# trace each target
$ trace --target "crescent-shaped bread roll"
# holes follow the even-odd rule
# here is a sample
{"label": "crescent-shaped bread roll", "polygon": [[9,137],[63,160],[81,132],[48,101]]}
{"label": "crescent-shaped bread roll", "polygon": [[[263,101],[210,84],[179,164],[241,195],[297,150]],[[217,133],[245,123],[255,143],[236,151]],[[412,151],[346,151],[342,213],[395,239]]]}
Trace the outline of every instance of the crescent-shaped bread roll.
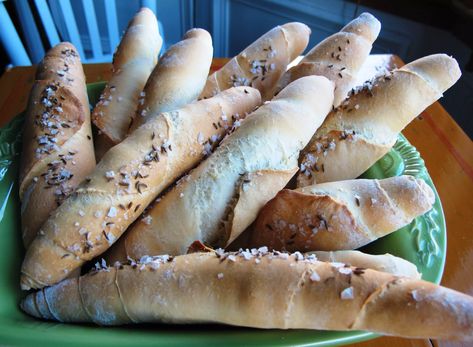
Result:
{"label": "crescent-shaped bread roll", "polygon": [[352,250],[344,250],[342,251],[320,251],[308,252],[307,255],[314,254],[319,261],[334,263],[342,263],[359,268],[366,268],[395,275],[419,279],[421,278],[421,274],[417,270],[416,265],[402,258],[394,256],[390,254],[374,255]]}
{"label": "crescent-shaped bread roll", "polygon": [[191,29],[184,35],[183,40],[170,47],[160,59],[150,76],[142,92],[141,92],[137,110],[130,126],[129,133],[147,120],[150,115],[171,111],[179,108],[191,102],[195,101],[201,92],[206,82],[212,60],[213,51],[211,35],[203,29]]}
{"label": "crescent-shaped bread roll", "polygon": [[427,338],[461,340],[473,340],[473,297],[424,281],[336,263],[318,262],[315,257],[275,252],[268,253],[265,249],[254,249],[237,253],[196,253],[175,257],[144,257],[141,262],[102,268],[79,278],[69,279],[57,285],[29,295],[22,302],[22,309],[32,316],[65,322],[92,322],[103,325],[116,325],[146,322],[192,323],[214,322],[240,326],[271,329],[365,330],[383,334],[415,338]]}
{"label": "crescent-shaped bread roll", "polygon": [[274,89],[278,80],[287,69],[287,65],[304,51],[308,44],[309,36],[311,31],[305,24],[294,22],[278,26],[263,35],[232,59],[219,70],[210,75],[200,97],[203,98],[211,97],[221,91],[234,86],[251,86],[258,89],[261,93],[263,100],[271,99],[274,94]]}
{"label": "crescent-shaped bread roll", "polygon": [[298,153],[304,146],[330,110],[333,97],[333,84],[324,77],[310,76],[296,81],[288,86],[270,102],[265,104],[252,113],[237,130],[223,141],[213,154],[192,171],[147,212],[147,217],[132,226],[117,246],[110,259],[126,259],[127,255],[135,259],[148,254],[184,254],[191,243],[196,240],[215,246],[225,246],[234,240],[255,219],[260,208],[287,184],[296,171]]}
{"label": "crescent-shaped bread roll", "polygon": [[25,119],[19,183],[20,187],[22,235],[24,246],[28,248],[46,219],[95,167],[95,159],[92,138],[89,107],[84,74],[78,53],[72,44],[63,42],[49,50],[37,69],[36,78],[29,99]]}
{"label": "crescent-shaped bread roll", "polygon": [[435,54],[414,61],[353,91],[348,99],[329,115],[322,126],[316,132],[300,157],[301,170],[296,181],[299,187],[319,183],[352,179],[359,176],[390,150],[397,140],[399,132],[427,107],[435,101],[460,78],[461,72],[456,60],[444,54]]}
{"label": "crescent-shaped bread roll", "polygon": [[125,138],[132,118],[137,107],[139,98],[147,80],[156,64],[162,44],[162,39],[159,33],[157,20],[153,12],[147,8],[141,8],[129,23],[126,31],[114,55],[112,67],[112,75],[92,113],[92,121],[99,130],[99,134],[96,138],[96,154],[99,161],[108,149]]}
{"label": "crescent-shaped bread roll", "polygon": [[27,251],[22,268],[21,285],[23,289],[39,288],[59,282],[70,272],[106,250],[143,211],[148,204],[169,185],[199,162],[207,152],[207,146],[221,138],[232,126],[237,114],[243,115],[252,110],[261,102],[259,91],[249,87],[240,87],[227,90],[212,98],[190,104],[178,110],[154,116],[119,144],[109,150],[94,170],[75,192],[57,209],[41,228],[40,232]]}
{"label": "crescent-shaped bread roll", "polygon": [[372,45],[378,36],[381,28],[380,22],[372,15],[368,13],[363,13],[353,20],[344,27],[339,32],[328,37],[311,49],[297,65],[286,71],[279,81],[276,89],[276,93],[282,89],[288,84],[293,81],[304,76],[313,75],[318,75],[327,77],[335,83],[334,102],[335,108],[346,98],[348,93],[355,85],[357,74],[371,51]]}
{"label": "crescent-shaped bread roll", "polygon": [[411,223],[413,219],[431,209],[435,200],[434,191],[421,179],[417,179],[411,176],[398,176],[379,180],[360,179],[326,183],[300,188],[296,190],[283,190],[260,211],[249,239],[249,246],[267,246],[271,249],[293,251],[297,250],[310,251],[320,250],[327,251],[356,249]]}

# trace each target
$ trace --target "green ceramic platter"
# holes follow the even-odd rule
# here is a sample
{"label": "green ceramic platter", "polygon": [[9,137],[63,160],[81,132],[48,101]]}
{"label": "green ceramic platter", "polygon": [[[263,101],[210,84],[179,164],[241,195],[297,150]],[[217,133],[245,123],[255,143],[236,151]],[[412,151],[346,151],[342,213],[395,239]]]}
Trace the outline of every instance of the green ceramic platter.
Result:
{"label": "green ceramic platter", "polygon": [[[19,272],[24,253],[20,238],[20,206],[18,196],[17,174],[21,143],[23,117],[19,115],[0,131],[0,341],[0,345],[95,346],[143,346],[162,345],[203,346],[221,344],[229,346],[237,345],[306,346],[333,346],[365,340],[378,336],[372,333],[298,330],[285,331],[281,330],[263,330],[214,325],[202,325],[182,326],[158,324],[109,328],[86,325],[70,325],[39,321],[29,317],[20,311],[18,304],[23,294],[19,288]],[[444,266],[446,246],[446,235],[445,222],[439,197],[436,192],[436,201],[432,210],[396,232],[365,247],[365,251],[374,254],[392,253],[416,264],[424,279],[438,283],[441,278]],[[423,162],[415,148],[411,146],[404,137],[400,136],[394,148],[361,176],[367,178],[384,178],[397,175],[408,174],[424,179],[433,189],[434,187]],[[88,92],[92,105],[96,102],[104,84],[96,83],[88,85]]]}

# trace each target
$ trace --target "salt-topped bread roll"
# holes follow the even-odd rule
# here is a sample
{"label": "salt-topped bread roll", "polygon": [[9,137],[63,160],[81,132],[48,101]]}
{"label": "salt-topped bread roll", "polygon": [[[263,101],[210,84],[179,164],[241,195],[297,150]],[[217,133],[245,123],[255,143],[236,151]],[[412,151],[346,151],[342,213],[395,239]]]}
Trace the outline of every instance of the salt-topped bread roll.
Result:
{"label": "salt-topped bread roll", "polygon": [[147,80],[156,64],[162,44],[162,39],[159,33],[157,20],[153,12],[147,8],[141,8],[129,23],[126,31],[114,55],[112,67],[112,76],[101,95],[99,100],[92,113],[93,124],[100,130],[96,139],[96,150],[97,158],[101,159],[103,155],[109,148],[123,140],[126,135],[132,118],[137,107],[139,98]]}
{"label": "salt-topped bread roll", "polygon": [[181,107],[197,99],[203,88],[206,82],[212,60],[213,51],[211,35],[205,30],[201,29],[191,29],[184,35],[183,40],[170,47],[160,59],[150,76],[142,92],[141,91],[137,110],[130,126],[129,133],[146,121],[149,116],[164,112],[171,111]]}
{"label": "salt-topped bread roll", "polygon": [[290,254],[254,249],[237,253],[212,252],[208,253],[196,253],[175,257],[144,257],[137,263],[133,261],[128,265],[118,264],[114,267],[100,266],[98,270],[79,278],[69,279],[59,284],[28,295],[22,302],[22,309],[32,316],[64,322],[92,322],[103,325],[115,325],[150,322],[195,323],[222,323],[231,325],[269,329],[366,330],[382,334],[416,338],[451,339],[473,341],[473,298],[459,292],[424,281],[337,263],[318,262],[314,256],[304,256],[300,253]]}
{"label": "salt-topped bread roll", "polygon": [[298,154],[330,110],[333,99],[333,84],[325,77],[311,76],[295,81],[289,85],[270,102],[265,104],[248,116],[238,129],[224,140],[213,154],[192,171],[146,213],[146,217],[132,226],[120,241],[110,259],[126,259],[126,255],[136,258],[150,254],[183,254],[194,240],[199,240],[214,246],[225,246],[234,240],[255,219],[260,208],[286,185],[297,169],[297,160]]}
{"label": "salt-topped bread roll", "polygon": [[78,53],[72,44],[64,42],[57,45],[48,52],[38,67],[34,84],[29,99],[25,120],[19,182],[20,186],[22,236],[24,245],[28,247],[49,215],[55,209],[72,193],[77,186],[95,167],[95,160],[91,129],[90,114],[84,74]]}
{"label": "salt-topped bread roll", "polygon": [[278,80],[286,70],[288,64],[302,53],[307,46],[309,38],[310,30],[305,24],[294,22],[278,26],[263,35],[232,59],[219,70],[210,75],[204,88],[200,96],[202,98],[210,97],[221,91],[234,86],[251,86],[258,89],[261,93],[263,100],[271,99],[274,93],[274,89]]}
{"label": "salt-topped bread roll", "polygon": [[210,99],[195,102],[177,110],[155,116],[136,130],[122,142],[109,150],[94,170],[75,192],[57,209],[41,228],[41,231],[29,248],[22,266],[21,285],[23,289],[38,288],[57,283],[85,262],[104,252],[127,228],[143,211],[150,202],[169,185],[199,162],[207,152],[207,146],[222,137],[233,125],[236,114],[244,115],[254,109],[261,101],[259,91],[249,87],[239,87],[227,90]]}
{"label": "salt-topped bread roll", "polygon": [[278,92],[291,82],[301,77],[311,75],[316,75],[325,76],[335,83],[334,102],[335,107],[339,105],[347,96],[348,92],[353,88],[359,71],[369,54],[373,43],[377,38],[381,28],[380,22],[372,15],[368,13],[363,13],[345,26],[339,32],[328,37],[311,49],[297,65],[286,71],[279,81],[275,91]]}
{"label": "salt-topped bread roll", "polygon": [[301,154],[300,161],[301,170],[297,180],[298,186],[305,186],[317,183],[354,179],[360,175],[391,149],[397,139],[399,132],[427,107],[435,101],[460,78],[461,72],[455,59],[444,54],[435,54],[419,59],[374,80],[351,92],[350,97],[328,116],[324,123],[317,131],[308,145]]}
{"label": "salt-topped bread roll", "polygon": [[252,230],[249,243],[253,247],[267,245],[270,249],[294,251],[298,250],[305,251],[320,250],[327,251],[356,249],[411,223],[413,219],[431,209],[435,200],[434,191],[421,179],[417,179],[411,176],[400,176],[378,180],[359,179],[326,183],[300,188],[296,190],[283,190],[261,210]]}

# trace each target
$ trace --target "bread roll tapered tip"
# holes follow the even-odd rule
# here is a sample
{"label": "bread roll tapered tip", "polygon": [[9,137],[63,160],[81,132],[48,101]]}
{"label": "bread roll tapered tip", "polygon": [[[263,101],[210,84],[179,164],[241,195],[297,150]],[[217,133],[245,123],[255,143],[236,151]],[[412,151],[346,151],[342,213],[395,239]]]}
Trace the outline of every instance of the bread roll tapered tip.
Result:
{"label": "bread roll tapered tip", "polygon": [[354,32],[357,34],[361,35],[371,42],[374,42],[378,36],[381,29],[381,25],[380,21],[371,14],[367,12],[363,12],[360,16],[356,18],[344,27],[341,31]]}
{"label": "bread roll tapered tip", "polygon": [[400,70],[406,70],[416,74],[425,80],[439,93],[443,93],[455,83],[461,76],[461,71],[455,58],[451,57],[446,54],[434,54],[432,55],[426,56],[416,60],[407,65],[403,66]]}
{"label": "bread roll tapered tip", "polygon": [[287,23],[281,26],[284,30],[285,34],[288,35],[287,42],[290,47],[289,52],[293,53],[290,58],[291,61],[295,59],[299,54],[299,52],[303,52],[306,47],[307,47],[309,39],[311,33],[311,29],[306,25],[302,23],[298,22],[290,22],[292,23]]}
{"label": "bread roll tapered tip", "polygon": [[420,179],[416,179],[421,191],[425,193],[424,194],[428,203],[428,204],[433,205],[435,202],[435,194],[433,190],[424,180]]}
{"label": "bread roll tapered tip", "polygon": [[208,31],[205,30],[200,28],[194,28],[187,31],[184,36],[183,39],[192,38],[197,38],[206,39],[211,42],[211,36]]}
{"label": "bread roll tapered tip", "polygon": [[153,14],[154,16],[154,13],[150,8],[146,7],[141,7],[138,12],[147,12],[149,14]]}

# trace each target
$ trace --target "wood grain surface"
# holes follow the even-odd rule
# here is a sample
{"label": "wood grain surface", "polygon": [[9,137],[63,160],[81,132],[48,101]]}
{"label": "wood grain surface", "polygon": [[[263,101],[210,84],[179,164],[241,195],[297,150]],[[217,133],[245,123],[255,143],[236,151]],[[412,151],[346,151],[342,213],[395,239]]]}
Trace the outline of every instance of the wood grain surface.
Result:
{"label": "wood grain surface", "polygon": [[[427,168],[440,196],[445,214],[448,234],[447,245],[447,258],[442,285],[473,295],[473,278],[470,267],[473,262],[473,142],[469,138],[440,104],[437,102],[432,105],[411,123],[403,132],[410,142],[417,148],[425,162]],[[24,110],[27,102],[28,96],[34,77],[35,67],[17,67],[6,71],[0,79],[0,128],[16,115]],[[373,347],[377,346],[390,347],[424,347],[428,346],[443,347],[468,346],[460,343],[424,340],[405,339],[390,337],[383,337],[376,339],[352,345],[359,347]],[[88,83],[107,80],[110,76],[110,64],[89,64],[84,66]],[[211,69],[216,70],[228,60],[224,58],[215,58]],[[402,66],[403,62],[393,55],[389,63]]]}

